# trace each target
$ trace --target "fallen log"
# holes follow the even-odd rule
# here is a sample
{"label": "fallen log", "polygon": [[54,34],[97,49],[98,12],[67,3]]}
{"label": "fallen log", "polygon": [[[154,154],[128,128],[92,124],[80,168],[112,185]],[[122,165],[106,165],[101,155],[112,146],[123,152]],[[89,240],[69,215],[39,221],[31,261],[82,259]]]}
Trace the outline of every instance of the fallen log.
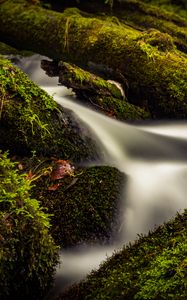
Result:
{"label": "fallen log", "polygon": [[175,4],[168,1],[166,6],[166,1],[161,1],[151,0],[153,1],[145,0],[108,0],[110,1],[93,0],[87,1],[81,0],[78,2],[75,0],[68,1],[64,1],[56,0],[55,2],[51,0],[51,5],[53,9],[56,9],[62,12],[65,8],[70,7],[77,7],[81,10],[94,14],[98,15],[102,20],[109,20],[117,24],[123,23],[129,26],[137,29],[141,31],[151,28],[153,28],[165,33],[172,35],[174,43],[178,49],[187,53],[187,13],[184,8],[185,3],[179,3],[177,7]]}
{"label": "fallen log", "polygon": [[172,12],[167,11],[157,6],[152,5],[152,3],[143,3],[147,1],[128,0],[126,1],[117,1],[115,7],[114,5],[113,14],[118,17],[119,21],[143,31],[152,28],[156,29],[162,32],[162,33],[166,33],[172,36],[174,43],[179,50],[183,52],[187,53],[187,20],[176,14]]}
{"label": "fallen log", "polygon": [[0,5],[0,33],[2,38],[10,43],[13,41],[15,46],[19,46],[57,59],[61,59],[75,63],[79,66],[87,67],[89,61],[99,64],[103,64],[108,66],[115,70],[117,69],[127,78],[129,86],[129,102],[137,105],[141,107],[148,107],[151,112],[153,117],[160,118],[187,118],[187,59],[185,55],[176,50],[171,36],[167,34],[157,32],[156,37],[154,37],[154,31],[141,32],[126,25],[124,26],[115,24],[109,21],[103,21],[97,18],[83,16],[76,10],[68,10],[61,14],[32,5],[20,0],[20,3],[16,3],[12,0],[7,0]]}
{"label": "fallen log", "polygon": [[[150,114],[139,107],[129,103],[121,84],[115,81],[109,80],[105,80],[102,78],[73,65],[61,61],[57,63],[44,60],[41,63],[42,68],[44,69],[49,76],[59,76],[59,83],[67,87],[72,89],[75,93],[78,99],[86,105],[111,117],[116,118],[120,120],[139,120],[146,119],[150,118]],[[121,78],[125,85],[125,79]]]}

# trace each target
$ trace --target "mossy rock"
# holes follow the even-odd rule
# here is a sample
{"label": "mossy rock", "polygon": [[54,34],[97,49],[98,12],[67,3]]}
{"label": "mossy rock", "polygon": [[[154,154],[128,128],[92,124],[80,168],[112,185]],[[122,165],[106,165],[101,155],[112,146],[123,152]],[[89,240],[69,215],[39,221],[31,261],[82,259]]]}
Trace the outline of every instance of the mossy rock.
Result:
{"label": "mossy rock", "polygon": [[139,300],[185,300],[187,296],[187,285],[186,281],[187,275],[186,261],[187,253],[187,209],[183,214],[179,214],[172,220],[159,227],[154,231],[145,236],[141,236],[134,243],[127,246],[103,263],[98,271],[94,271],[83,281],[79,284],[75,285],[63,294],[58,296],[55,300],[67,300],[71,299],[78,300],[111,300],[115,299],[122,300],[130,300],[134,299]]}
{"label": "mossy rock", "polygon": [[0,297],[2,300],[15,299],[32,299],[34,300],[41,299],[49,289],[53,281],[53,277],[58,261],[58,249],[49,233],[49,217],[41,207],[38,201],[29,196],[31,187],[29,182],[24,175],[18,174],[18,170],[15,163],[11,162],[6,153],[0,152],[0,279]]}
{"label": "mossy rock", "polygon": [[0,147],[4,150],[9,150],[13,153],[27,155],[34,151],[38,154],[42,154],[46,156],[63,156],[65,159],[70,158],[77,161],[94,159],[99,157],[95,144],[98,143],[90,137],[93,135],[89,129],[70,111],[62,108],[44,91],[28,79],[28,77],[18,68],[12,65],[8,60],[0,59],[0,108]]}
{"label": "mossy rock", "polygon": [[52,180],[51,173],[56,166],[56,163],[50,161],[37,170],[36,177],[36,181],[33,176],[35,186],[32,189],[32,195],[37,198],[48,211],[51,215],[51,233],[56,243],[64,248],[65,247],[75,245],[86,242],[94,243],[99,241],[105,243],[109,241],[112,233],[115,233],[118,227],[117,215],[119,215],[119,206],[121,197],[121,193],[127,181],[126,175],[112,167],[104,166],[99,166],[83,168],[79,168],[75,167],[74,173],[57,180]]}

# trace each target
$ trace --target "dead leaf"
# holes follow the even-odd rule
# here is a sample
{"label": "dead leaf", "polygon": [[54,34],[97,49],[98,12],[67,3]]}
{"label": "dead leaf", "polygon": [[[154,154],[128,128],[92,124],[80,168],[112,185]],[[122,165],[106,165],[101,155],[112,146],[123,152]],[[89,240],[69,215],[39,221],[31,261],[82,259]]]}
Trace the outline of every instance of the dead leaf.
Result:
{"label": "dead leaf", "polygon": [[29,180],[33,177],[33,174],[31,170],[30,169],[27,175],[26,179]]}
{"label": "dead leaf", "polygon": [[51,186],[48,187],[49,192],[50,191],[54,191],[58,189],[62,184],[63,183],[59,183],[55,184]]}
{"label": "dead leaf", "polygon": [[60,179],[64,177],[73,173],[74,169],[74,168],[70,163],[69,161],[63,160],[58,160],[58,162],[57,160],[54,168],[51,174],[51,179],[54,180]]}

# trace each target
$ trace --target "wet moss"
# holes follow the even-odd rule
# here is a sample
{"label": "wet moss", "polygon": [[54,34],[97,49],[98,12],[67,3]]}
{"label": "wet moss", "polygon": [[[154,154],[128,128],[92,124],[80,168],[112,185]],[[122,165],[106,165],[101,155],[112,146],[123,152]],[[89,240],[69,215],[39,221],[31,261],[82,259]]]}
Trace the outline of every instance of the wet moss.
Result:
{"label": "wet moss", "polygon": [[97,110],[101,110],[102,111],[109,116],[117,119],[123,121],[128,121],[143,120],[150,119],[151,117],[150,113],[143,109],[135,105],[131,104],[125,100],[123,100],[111,97],[98,97],[100,96],[96,97],[94,102],[96,106],[97,107],[93,107]]}
{"label": "wet moss", "polygon": [[45,213],[37,200],[29,196],[31,185],[24,175],[19,174],[15,163],[12,163],[5,153],[0,152],[0,278],[0,297],[2,300],[15,299],[41,299],[52,285],[53,278],[58,260],[58,249],[49,233],[49,215]]}
{"label": "wet moss", "polygon": [[15,67],[7,60],[0,59],[0,76],[1,80],[0,87],[0,118],[1,127],[0,132],[0,145],[3,150],[9,149],[13,154],[28,154],[34,151],[39,154],[49,156],[53,156],[57,155],[76,160],[91,159],[98,157],[92,138],[91,140],[89,130],[82,131],[81,122],[78,123],[76,119],[71,112],[64,110],[59,106],[55,102],[48,94],[31,82],[25,74]]}
{"label": "wet moss", "polygon": [[186,229],[187,221],[187,211],[185,210],[183,214],[179,214],[172,220],[159,227],[154,231],[145,236],[140,236],[138,240],[131,244],[123,248],[123,250],[116,253],[101,266],[99,270],[91,273],[85,280],[71,288],[66,292],[55,299],[61,300],[72,299],[79,300],[90,299],[112,299],[130,299],[169,299],[176,300],[181,299],[186,299],[187,291],[186,279],[187,273],[186,266],[187,244],[187,233]]}
{"label": "wet moss", "polygon": [[45,170],[51,170],[54,168],[53,164],[49,163],[42,170],[36,172],[42,174],[38,179],[34,181],[35,185],[32,190],[32,195],[37,198],[48,211],[51,215],[51,227],[50,231],[56,243],[62,247],[77,245],[86,242],[94,243],[99,241],[103,243],[109,241],[111,234],[114,234],[118,226],[116,219],[117,214],[119,214],[119,206],[122,188],[124,187],[126,180],[126,176],[113,167],[101,166],[82,168],[76,168],[73,174],[57,180],[52,179],[51,172],[45,172]]}
{"label": "wet moss", "polygon": [[[169,14],[154,6],[150,10],[150,5],[146,5],[142,3],[140,7],[139,2],[136,2],[129,0],[129,6],[124,7],[124,11],[115,12],[121,23],[127,24],[140,30],[144,30],[152,28],[152,29],[156,29],[164,33],[171,35],[174,43],[179,50],[187,54],[187,45],[186,40],[187,32],[186,28],[187,24],[186,23],[187,21],[184,19],[177,18],[177,15]],[[130,3],[133,2],[134,6],[131,7]],[[134,9],[131,8],[134,7]]]}
{"label": "wet moss", "polygon": [[[150,118],[150,114],[139,107],[136,106],[129,103],[121,84],[119,82],[108,80],[108,81],[94,74],[84,70],[74,65],[60,61],[59,63],[46,61],[44,60],[42,64],[43,69],[51,76],[59,76],[59,83],[67,87],[72,89],[75,93],[80,101],[92,108],[101,112],[111,117],[116,118],[120,120],[137,120],[146,119]],[[164,42],[162,40],[162,48]]]}
{"label": "wet moss", "polygon": [[163,33],[157,30],[151,29],[144,33],[143,32],[142,41],[144,41],[152,46],[157,47],[158,50],[161,51],[171,51],[175,49],[175,48],[174,44],[173,39],[169,34]]}
{"label": "wet moss", "polygon": [[7,56],[9,57],[18,55],[21,56],[29,56],[33,54],[31,51],[21,51],[10,46],[9,45],[2,42],[0,42],[0,54],[7,57]]}
{"label": "wet moss", "polygon": [[150,3],[157,6],[162,8],[166,10],[167,11],[172,12],[181,16],[182,17],[187,19],[187,10],[186,12],[187,5],[186,0],[150,0],[143,0],[143,2],[148,3]]}
{"label": "wet moss", "polygon": [[[20,4],[15,5],[9,0],[1,5],[0,16],[0,28],[3,38],[10,41],[13,40],[18,44],[21,40],[23,46],[55,58],[70,61],[86,68],[89,61],[99,64],[103,64],[115,70],[118,69],[128,81],[129,88],[128,99],[130,103],[150,111],[153,118],[186,118],[187,114],[187,75],[186,71],[187,59],[185,54],[175,49],[168,50],[167,47],[154,46],[144,41],[144,33],[127,25],[121,26],[108,21],[104,21],[97,18],[89,17],[83,17],[77,13],[70,16],[32,6]],[[184,22],[176,19],[175,26],[180,26],[176,23]],[[186,36],[186,28],[184,28],[184,36]],[[32,31],[34,39],[29,35]],[[164,22],[168,22],[166,17]]]}
{"label": "wet moss", "polygon": [[12,54],[17,55],[18,53],[18,51],[14,48],[4,43],[0,42],[0,54],[4,55],[8,55]]}

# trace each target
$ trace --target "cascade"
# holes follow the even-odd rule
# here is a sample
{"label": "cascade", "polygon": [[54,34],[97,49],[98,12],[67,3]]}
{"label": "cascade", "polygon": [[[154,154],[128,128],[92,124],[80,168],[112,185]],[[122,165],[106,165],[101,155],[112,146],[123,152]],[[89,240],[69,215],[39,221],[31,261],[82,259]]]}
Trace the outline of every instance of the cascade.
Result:
{"label": "cascade", "polygon": [[59,104],[72,110],[92,129],[99,139],[105,154],[102,164],[114,166],[129,176],[128,186],[126,188],[124,199],[121,204],[121,210],[123,214],[119,231],[119,237],[108,246],[95,245],[95,246],[84,245],[70,249],[62,250],[61,254],[61,258],[63,262],[61,267],[57,269],[56,280],[56,289],[63,289],[71,283],[81,279],[89,272],[93,269],[98,267],[101,262],[113,253],[114,249],[120,249],[124,244],[137,238],[137,234],[146,233],[151,230],[156,226],[168,220],[175,215],[177,211],[181,212],[186,206],[187,202],[186,198],[187,190],[187,122],[161,122],[143,123],[140,125],[135,125],[117,121],[100,114],[89,109],[76,102],[71,91],[62,86],[58,86],[57,78],[50,78],[45,75],[44,71],[40,69],[40,56],[36,55],[28,59],[24,58],[17,61],[18,66],[22,68],[30,77],[34,81],[49,93]]}

